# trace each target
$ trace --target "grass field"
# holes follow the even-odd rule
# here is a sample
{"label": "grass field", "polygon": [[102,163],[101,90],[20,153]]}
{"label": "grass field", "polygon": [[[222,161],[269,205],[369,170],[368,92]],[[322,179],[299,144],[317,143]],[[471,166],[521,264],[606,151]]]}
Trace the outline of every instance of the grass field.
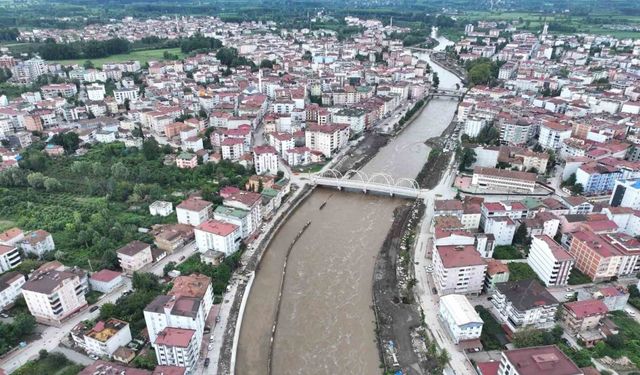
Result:
{"label": "grass field", "polygon": [[[107,63],[134,60],[140,61],[141,65],[148,61],[157,60],[164,60],[163,56],[165,51],[183,58],[185,55],[181,52],[180,48],[171,48],[167,49],[139,50],[125,54],[113,55],[105,58],[91,59],[95,67],[102,67],[103,64]],[[70,65],[77,64],[82,65],[87,59],[76,59],[74,60],[57,60],[56,62],[66,65]]]}

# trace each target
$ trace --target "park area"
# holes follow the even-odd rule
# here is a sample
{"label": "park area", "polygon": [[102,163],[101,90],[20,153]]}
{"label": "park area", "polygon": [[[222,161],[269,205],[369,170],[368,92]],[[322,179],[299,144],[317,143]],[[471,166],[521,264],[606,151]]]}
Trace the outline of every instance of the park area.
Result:
{"label": "park area", "polygon": [[[166,52],[173,57],[183,58],[185,55],[182,53],[180,48],[167,48],[163,49],[135,50],[125,54],[117,54],[102,58],[89,59],[95,67],[101,68],[103,64],[110,63],[114,63],[126,61],[137,60],[142,65],[150,61],[157,61],[166,60],[165,53]],[[64,65],[83,65],[88,59],[73,59],[71,60],[59,60],[53,61]]]}

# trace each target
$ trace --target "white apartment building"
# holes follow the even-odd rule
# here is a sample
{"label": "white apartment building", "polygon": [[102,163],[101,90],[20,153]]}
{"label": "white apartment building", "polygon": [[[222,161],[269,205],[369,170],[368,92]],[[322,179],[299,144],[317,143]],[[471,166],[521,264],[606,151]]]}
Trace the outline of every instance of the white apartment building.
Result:
{"label": "white apartment building", "polygon": [[197,226],[208,220],[210,217],[213,204],[205,200],[196,198],[188,198],[182,202],[176,207],[177,219],[178,223],[191,225],[193,226]]}
{"label": "white apartment building", "polygon": [[104,85],[96,83],[93,83],[93,84],[86,86],[86,90],[88,98],[91,101],[103,101],[106,94],[106,91]]}
{"label": "white apartment building", "polygon": [[616,180],[609,203],[613,207],[628,207],[636,210],[640,208],[640,180]]}
{"label": "white apartment building", "polygon": [[234,161],[239,159],[246,153],[244,140],[241,138],[227,138],[222,141],[221,146],[221,150],[222,158],[226,160],[230,160]]}
{"label": "white apartment building", "polygon": [[55,245],[51,234],[43,230],[35,230],[25,235],[24,239],[21,241],[20,245],[22,249],[25,253],[32,254],[41,257],[47,253],[51,251],[55,250]]}
{"label": "white apartment building", "polygon": [[511,281],[495,284],[491,302],[492,302],[495,314],[499,321],[506,324],[514,332],[521,327],[532,326],[536,328],[547,329],[553,327],[555,320],[555,314],[559,305],[558,301],[536,280],[530,279],[531,280]]}
{"label": "white apartment building", "polygon": [[59,326],[61,322],[74,313],[85,307],[87,303],[85,299],[85,286],[77,274],[69,271],[60,271],[53,269],[42,270],[38,270],[31,277],[22,287],[22,293],[31,314],[35,317],[38,322],[49,325],[55,325]]}
{"label": "white apartment building", "polygon": [[3,310],[8,307],[12,305],[15,301],[22,293],[22,287],[26,281],[25,276],[17,272],[11,271],[4,274],[0,276],[0,310]]}
{"label": "white apartment building", "polygon": [[197,338],[196,330],[186,329],[168,327],[160,332],[153,344],[155,351],[158,365],[165,366],[171,366],[184,367],[186,370],[185,374],[189,375],[195,370],[199,356],[199,352],[200,342]]}
{"label": "white apartment building", "polygon": [[227,196],[223,202],[224,206],[242,209],[243,210],[249,211],[250,217],[249,221],[250,225],[247,230],[251,233],[253,233],[258,230],[262,222],[262,195],[258,193],[247,191],[239,191],[231,195]]}
{"label": "white apartment building", "polygon": [[482,129],[486,126],[486,119],[479,118],[475,117],[467,117],[464,123],[464,128],[463,132],[470,137],[473,138],[477,137]]}
{"label": "white apartment building", "polygon": [[17,247],[13,246],[0,245],[0,272],[6,272],[14,268],[23,262],[19,251]]}
{"label": "white apartment building", "polygon": [[333,115],[333,122],[339,124],[348,124],[352,132],[356,134],[360,133],[364,130],[366,123],[366,111],[361,109],[351,108],[344,108]]}
{"label": "white apartment building", "polygon": [[547,235],[538,235],[533,237],[527,262],[547,287],[566,285],[571,271],[575,262],[572,256],[560,245]]}
{"label": "white apartment building", "polygon": [[237,225],[240,229],[241,235],[243,239],[247,238],[251,233],[248,229],[252,227],[250,222],[251,218],[249,211],[237,208],[229,207],[221,205],[214,210],[214,219],[217,220]]}
{"label": "white apartment building", "polygon": [[100,357],[107,357],[111,358],[113,354],[119,347],[127,345],[132,339],[129,323],[113,318],[106,321],[98,321],[92,329],[85,333],[84,337],[85,347],[88,353],[96,355]]}
{"label": "white apartment building", "polygon": [[540,125],[539,137],[538,141],[541,146],[545,149],[550,149],[557,150],[561,148],[564,143],[564,140],[571,137],[571,127],[567,125],[562,125],[558,123],[552,122],[547,122]]}
{"label": "white apartment building", "polygon": [[150,214],[153,216],[161,216],[165,217],[171,215],[173,212],[173,205],[171,202],[163,201],[154,201],[149,207]]}
{"label": "white apartment building", "polygon": [[117,89],[113,91],[115,101],[119,105],[123,105],[127,99],[131,102],[138,99],[138,88],[134,86],[135,87],[127,88]]}
{"label": "white apartment building", "polygon": [[484,229],[485,233],[494,235],[495,240],[495,245],[512,245],[514,235],[517,228],[517,224],[509,217],[505,216],[500,216],[498,217],[492,217],[487,219],[484,224]]}
{"label": "white apartment building", "polygon": [[198,251],[205,252],[208,250],[212,250],[221,252],[228,256],[234,253],[239,249],[242,238],[241,229],[237,225],[220,221],[213,219],[211,219],[197,226],[194,230]]}
{"label": "white apartment building", "polygon": [[337,124],[333,125],[309,125],[305,131],[305,146],[314,151],[318,151],[328,158],[332,157],[334,154],[347,145],[349,138],[350,131],[348,126],[343,124]]}
{"label": "white apartment building", "polygon": [[257,175],[267,174],[276,175],[278,171],[279,165],[279,157],[277,152],[275,148],[271,146],[257,146],[253,148],[254,165]]}
{"label": "white apartment building", "polygon": [[150,245],[137,240],[129,243],[116,251],[120,266],[124,272],[130,274],[141,269],[152,262],[153,258]]}
{"label": "white apartment building", "polygon": [[487,265],[473,245],[458,246],[452,245],[447,245],[443,246],[437,246],[433,254],[434,276],[434,280],[437,289],[440,295],[455,294],[480,294],[484,282]]}
{"label": "white apartment building", "polygon": [[440,297],[439,303],[439,316],[445,324],[454,343],[457,344],[463,341],[479,339],[482,331],[483,321],[465,296],[457,294],[451,294]]}

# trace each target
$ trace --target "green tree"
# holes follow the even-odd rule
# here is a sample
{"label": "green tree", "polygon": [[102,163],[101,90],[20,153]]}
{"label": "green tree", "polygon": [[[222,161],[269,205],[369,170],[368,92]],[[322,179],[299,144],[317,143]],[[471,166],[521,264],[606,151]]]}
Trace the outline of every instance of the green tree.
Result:
{"label": "green tree", "polygon": [[32,172],[34,173],[30,173],[27,177],[28,184],[32,187],[37,189],[41,189],[45,187],[44,186],[45,177],[42,173],[38,172]]}
{"label": "green tree", "polygon": [[149,273],[134,272],[132,280],[132,285],[134,289],[139,290],[160,290],[160,285],[158,277],[155,274]]}
{"label": "green tree", "polygon": [[523,245],[527,245],[527,244],[530,240],[530,238],[527,233],[527,227],[525,223],[521,223],[516,230],[514,234],[513,241],[513,243]]}
{"label": "green tree", "polygon": [[143,141],[142,151],[144,155],[147,160],[155,160],[159,158],[161,154],[160,146],[153,136]]}
{"label": "green tree", "polygon": [[466,170],[477,160],[475,151],[473,149],[465,147],[462,152],[461,160],[459,166],[459,171],[464,171]]}
{"label": "green tree", "polygon": [[437,72],[433,72],[432,77],[432,85],[434,88],[438,88],[439,86],[440,80]]}
{"label": "green tree", "polygon": [[46,177],[43,184],[46,191],[48,192],[52,192],[59,191],[62,189],[62,185],[60,183],[56,178],[50,177]]}

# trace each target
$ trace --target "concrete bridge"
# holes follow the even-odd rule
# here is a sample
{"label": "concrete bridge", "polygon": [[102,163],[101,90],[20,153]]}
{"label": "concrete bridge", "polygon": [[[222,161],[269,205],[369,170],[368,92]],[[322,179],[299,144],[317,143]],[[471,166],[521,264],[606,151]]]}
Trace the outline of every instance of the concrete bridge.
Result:
{"label": "concrete bridge", "polygon": [[444,97],[453,98],[459,100],[461,100],[464,95],[464,91],[460,90],[450,89],[446,89],[432,88],[427,95],[427,97]]}
{"label": "concrete bridge", "polygon": [[394,180],[390,175],[382,173],[376,173],[369,176],[363,172],[355,170],[351,170],[343,174],[333,169],[329,169],[321,174],[315,175],[310,179],[315,185],[338,188],[339,190],[343,189],[361,191],[364,193],[376,193],[408,198],[423,198],[429,190],[420,188],[416,180],[407,178],[401,178]]}

